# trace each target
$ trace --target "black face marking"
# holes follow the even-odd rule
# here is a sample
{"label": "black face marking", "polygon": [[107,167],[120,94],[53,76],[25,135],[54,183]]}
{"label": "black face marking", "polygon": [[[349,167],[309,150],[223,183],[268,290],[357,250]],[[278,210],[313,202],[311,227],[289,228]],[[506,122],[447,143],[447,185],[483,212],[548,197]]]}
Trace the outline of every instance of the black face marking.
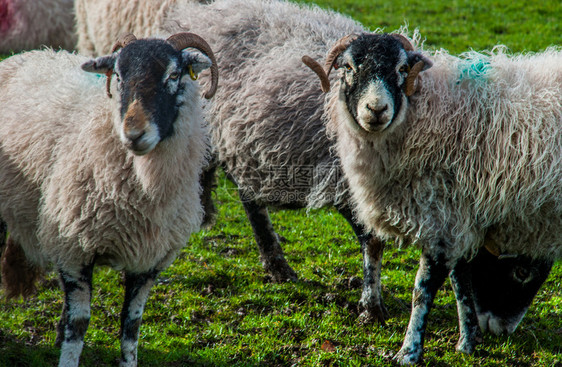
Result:
{"label": "black face marking", "polygon": [[151,39],[149,40],[138,40],[128,45],[122,49],[117,60],[116,71],[119,75],[121,90],[121,116],[124,117],[131,102],[136,99],[140,101],[147,115],[152,117],[158,128],[159,134],[162,140],[172,135],[174,131],[174,122],[178,115],[181,104],[177,97],[183,93],[185,85],[180,81],[177,91],[172,94],[166,84],[170,81],[164,80],[170,60],[176,60],[180,79],[182,74],[182,56],[180,51],[176,51],[172,46],[163,40]]}
{"label": "black face marking", "polygon": [[484,250],[480,250],[478,254],[472,261],[472,282],[474,291],[475,301],[481,312],[490,312],[499,318],[506,319],[517,316],[529,306],[543,283],[547,278],[553,265],[551,260],[534,260],[525,256],[520,256],[501,259]]}
{"label": "black face marking", "polygon": [[346,53],[350,53],[355,66],[354,70],[346,71],[346,73],[352,73],[351,81],[348,82],[345,76],[342,77],[342,87],[345,97],[347,106],[350,114],[358,121],[358,105],[361,97],[368,87],[370,83],[376,80],[380,80],[389,92],[394,102],[394,117],[402,107],[403,81],[400,81],[396,69],[401,60],[401,56],[404,51],[401,43],[391,36],[386,34],[365,34],[356,39],[345,53],[338,57],[337,64],[345,66],[346,63],[344,59]]}

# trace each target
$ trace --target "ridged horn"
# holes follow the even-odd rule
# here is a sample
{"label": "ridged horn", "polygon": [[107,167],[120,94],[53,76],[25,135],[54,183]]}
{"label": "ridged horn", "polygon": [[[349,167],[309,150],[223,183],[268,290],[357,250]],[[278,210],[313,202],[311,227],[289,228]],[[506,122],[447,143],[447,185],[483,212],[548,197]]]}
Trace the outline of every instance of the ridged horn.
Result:
{"label": "ridged horn", "polygon": [[416,91],[416,87],[415,82],[418,75],[423,69],[425,65],[426,64],[422,61],[418,61],[410,70],[410,71],[406,77],[405,82],[405,93],[407,97],[409,97],[413,95]]}
{"label": "ridged horn", "polygon": [[320,79],[322,91],[327,93],[330,89],[329,75],[333,67],[338,56],[348,48],[351,43],[360,36],[356,34],[349,34],[339,39],[330,50],[327,55],[324,67],[323,67],[316,61],[309,56],[306,55],[302,57],[302,62],[318,75]]}
{"label": "ridged horn", "polygon": [[338,40],[330,50],[327,55],[324,67],[325,72],[328,77],[333,67],[338,56],[348,48],[351,43],[360,36],[357,34],[350,34],[345,36]]}
{"label": "ridged horn", "polygon": [[[128,33],[121,35],[117,40],[113,46],[111,52],[113,53],[129,44],[137,40],[137,38],[131,33]],[[113,72],[112,70],[106,72],[106,92],[108,97],[112,99],[112,95],[110,91],[111,79]]]}
{"label": "ridged horn", "polygon": [[301,59],[304,64],[317,74],[320,79],[321,83],[321,88],[324,93],[327,93],[330,89],[330,82],[328,76],[324,70],[321,64],[309,56],[305,55]]}
{"label": "ridged horn", "polygon": [[118,50],[119,49],[124,47],[130,43],[135,41],[138,39],[131,33],[127,33],[120,36],[113,46],[111,51],[112,53]]}
{"label": "ridged horn", "polygon": [[210,68],[211,74],[211,85],[204,95],[206,99],[212,98],[216,92],[218,84],[218,79],[219,79],[217,62],[213,52],[208,43],[201,37],[196,34],[188,32],[183,32],[172,35],[167,40],[177,51],[190,47],[200,50],[202,52],[211,59],[212,64]]}
{"label": "ridged horn", "polygon": [[[425,67],[425,63],[422,61],[418,61],[410,70],[410,71],[406,77],[405,84],[404,82],[405,88],[405,92],[406,96],[410,97],[412,95],[416,92],[416,79],[419,74],[423,69]],[[414,51],[414,47],[406,37],[400,34],[394,34],[394,33],[390,35],[398,40],[403,46],[406,51]]]}
{"label": "ridged horn", "polygon": [[406,37],[400,34],[392,33],[391,36],[398,40],[402,44],[404,49],[407,51],[414,51],[414,47]]}

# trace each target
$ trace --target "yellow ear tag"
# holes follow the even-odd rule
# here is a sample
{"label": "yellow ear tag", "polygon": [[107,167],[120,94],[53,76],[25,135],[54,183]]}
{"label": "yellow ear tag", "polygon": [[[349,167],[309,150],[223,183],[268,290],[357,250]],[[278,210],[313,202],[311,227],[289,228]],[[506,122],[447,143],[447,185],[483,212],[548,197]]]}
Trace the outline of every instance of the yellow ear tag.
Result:
{"label": "yellow ear tag", "polygon": [[189,74],[192,80],[194,80],[194,81],[198,79],[198,75],[195,74],[192,68],[192,65],[188,65],[188,68]]}

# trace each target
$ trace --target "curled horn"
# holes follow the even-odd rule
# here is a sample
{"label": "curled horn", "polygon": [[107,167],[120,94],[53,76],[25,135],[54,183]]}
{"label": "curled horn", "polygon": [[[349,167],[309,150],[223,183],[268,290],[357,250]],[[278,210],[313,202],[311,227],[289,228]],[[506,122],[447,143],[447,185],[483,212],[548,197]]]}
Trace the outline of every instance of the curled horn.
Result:
{"label": "curled horn", "polygon": [[206,99],[212,98],[216,92],[218,84],[218,68],[216,60],[211,48],[205,40],[196,34],[187,32],[183,32],[170,36],[167,40],[177,51],[182,50],[186,48],[191,47],[199,50],[209,57],[211,60],[212,64],[210,68],[211,72],[211,85],[204,95]]}
{"label": "curled horn", "polygon": [[[419,73],[424,69],[425,63],[420,60],[411,68],[406,78],[405,83],[405,92],[406,96],[410,97],[412,95],[416,92],[416,79]],[[410,42],[405,36],[398,34],[391,34],[391,36],[398,40],[403,46],[406,51],[414,51],[414,48]]]}
{"label": "curled horn", "polygon": [[320,79],[321,83],[321,88],[324,93],[327,93],[330,89],[330,82],[328,76],[321,65],[318,62],[307,55],[302,57],[302,62],[318,75]]}
{"label": "curled horn", "polygon": [[[121,35],[117,40],[113,46],[111,52],[113,53],[129,44],[137,40],[137,38],[131,33],[128,33]],[[111,78],[114,70],[110,70],[106,72],[107,81],[106,79],[106,92],[108,97],[112,99],[112,95],[110,92]]]}
{"label": "curled horn", "polygon": [[349,34],[338,40],[330,50],[327,55],[324,67],[323,67],[316,61],[309,56],[306,55],[302,57],[302,62],[317,74],[320,79],[322,91],[327,93],[330,89],[329,75],[333,67],[338,56],[349,47],[350,44],[360,36],[356,34]]}
{"label": "curled horn", "polygon": [[333,67],[338,56],[348,48],[351,43],[360,36],[356,34],[350,34],[343,37],[337,41],[328,53],[325,64],[324,68],[328,77],[330,73],[332,68]]}
{"label": "curled horn", "polygon": [[416,79],[418,75],[423,69],[425,65],[425,63],[424,62],[420,60],[411,68],[405,80],[405,94],[409,97],[415,93],[417,89],[416,88]]}
{"label": "curled horn", "polygon": [[401,43],[406,51],[414,51],[414,48],[408,39],[404,36],[400,34],[392,33],[391,36],[393,37]]}

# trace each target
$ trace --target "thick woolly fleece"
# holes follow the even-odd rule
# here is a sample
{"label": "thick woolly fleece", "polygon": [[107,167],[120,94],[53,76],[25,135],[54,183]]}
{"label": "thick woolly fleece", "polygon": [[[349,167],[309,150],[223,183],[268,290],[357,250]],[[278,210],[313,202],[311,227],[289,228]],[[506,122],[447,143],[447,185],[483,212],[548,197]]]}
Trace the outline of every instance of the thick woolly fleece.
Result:
{"label": "thick woolly fleece", "polygon": [[74,28],[74,11],[73,0],[0,0],[0,53],[18,52],[24,50],[36,49],[42,46],[60,47],[70,50],[74,49],[76,41],[76,36]]}
{"label": "thick woolly fleece", "polygon": [[[77,5],[78,15],[79,48],[81,52],[107,52],[115,35],[125,29],[132,29],[140,35],[158,34],[167,35],[186,29],[201,35],[212,45],[218,59],[221,78],[219,90],[208,107],[213,141],[220,161],[234,178],[242,192],[258,203],[269,204],[275,203],[315,207],[344,203],[348,200],[347,185],[321,119],[324,97],[317,86],[317,79],[299,60],[305,52],[320,59],[333,43],[344,34],[364,31],[363,27],[349,18],[336,13],[283,1],[221,0],[206,4],[197,1],[185,2],[164,2],[157,12],[148,12],[151,5],[132,2],[125,4],[102,6],[91,0],[78,0]],[[136,8],[135,16],[128,17],[129,8]],[[120,19],[137,19],[133,21],[115,21],[116,17]],[[84,13],[79,9],[93,9]]]}
{"label": "thick woolly fleece", "polygon": [[523,254],[535,258],[560,258],[562,254],[562,237],[559,230],[562,224],[562,69],[562,50],[552,48],[537,54],[509,55],[501,46],[488,53],[469,52],[456,58],[443,50],[428,55],[434,62],[433,67],[421,74],[421,91],[410,98],[406,121],[382,132],[369,134],[357,128],[340,97],[338,84],[332,90],[325,117],[330,133],[337,137],[337,147],[352,193],[359,219],[370,229],[405,244],[420,243],[427,250],[437,254],[443,251],[442,244],[448,244],[447,258],[453,261],[474,254],[483,243],[485,234],[499,246],[500,252]]}
{"label": "thick woolly fleece", "polygon": [[[87,58],[65,52],[46,50],[16,55],[0,63],[0,196],[0,216],[7,224],[12,238],[24,248],[27,257],[34,263],[44,267],[50,261],[61,269],[79,269],[94,260],[128,272],[139,273],[166,268],[186,242],[190,234],[198,229],[202,216],[199,194],[199,176],[208,151],[207,127],[203,122],[200,98],[186,98],[175,123],[175,134],[162,142],[149,154],[135,157],[120,141],[117,128],[121,121],[117,98],[109,99],[105,93],[105,78],[82,71],[80,66]],[[196,82],[189,81],[186,88],[192,89],[185,95],[199,96],[199,88]],[[119,94],[113,85],[114,96]]]}

